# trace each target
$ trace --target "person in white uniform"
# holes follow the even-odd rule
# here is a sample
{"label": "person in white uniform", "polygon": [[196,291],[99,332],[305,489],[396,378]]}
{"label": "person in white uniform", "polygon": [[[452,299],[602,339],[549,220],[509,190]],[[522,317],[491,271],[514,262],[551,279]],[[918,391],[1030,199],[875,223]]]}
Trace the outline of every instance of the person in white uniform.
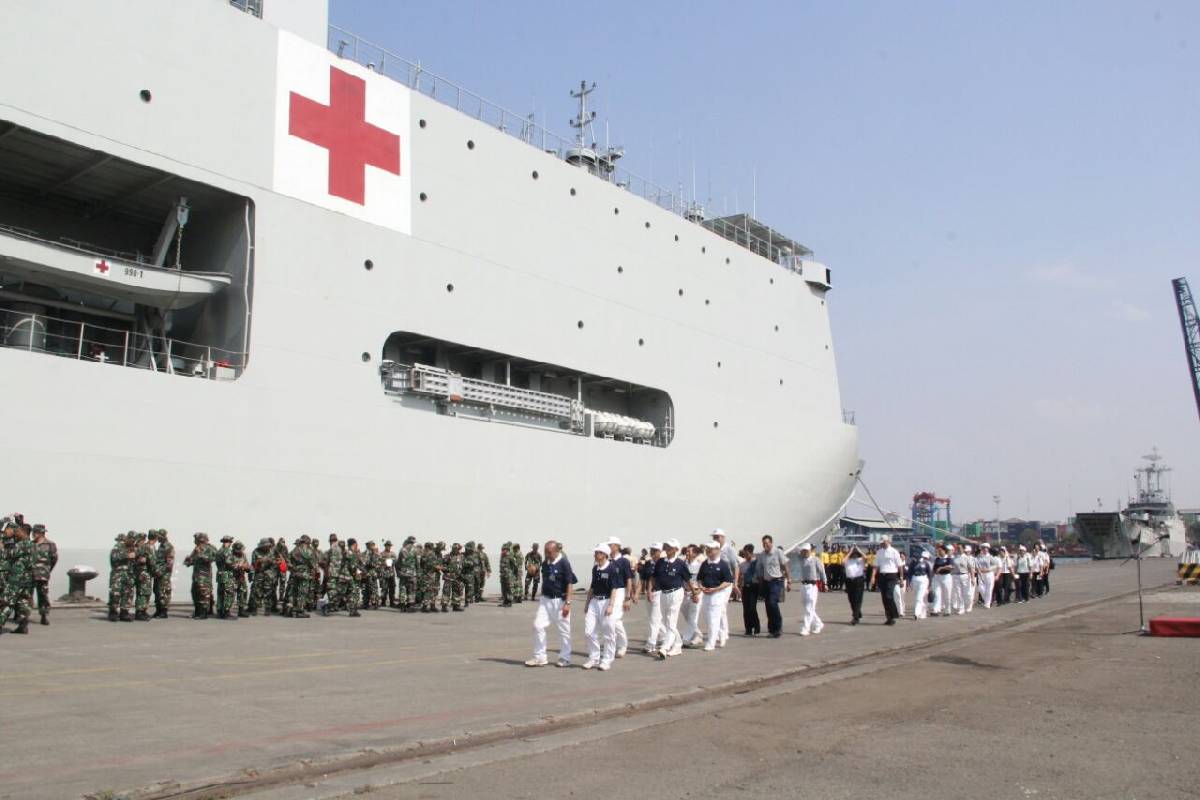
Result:
{"label": "person in white uniform", "polygon": [[740,570],[740,563],[738,554],[724,531],[720,528],[715,528],[712,533],[712,539],[720,544],[720,558],[728,567],[733,577],[732,586],[726,593],[724,612],[720,620],[721,625],[719,639],[722,647],[729,639],[729,625],[728,620],[729,604],[732,599],[738,598],[738,581]]}
{"label": "person in white uniform", "polygon": [[920,556],[910,567],[910,580],[914,593],[914,619],[926,619],[928,607],[927,601],[933,569],[931,555],[928,551],[923,551]]}
{"label": "person in white uniform", "polygon": [[990,554],[990,544],[984,543],[980,545],[980,555],[976,558],[975,563],[977,586],[977,594],[983,608],[991,608],[995,581],[999,568],[998,560]]}
{"label": "person in white uniform", "polygon": [[722,543],[714,540],[705,544],[706,558],[698,570],[696,589],[699,593],[701,613],[705,620],[707,633],[703,650],[711,652],[717,647],[724,647],[728,636],[721,637],[721,620],[725,615],[727,603],[731,593],[734,577],[727,564],[721,557]]}
{"label": "person in white uniform", "polygon": [[610,561],[623,573],[624,579],[620,588],[614,587],[614,602],[621,607],[622,614],[616,616],[613,622],[616,649],[615,654],[616,659],[624,657],[627,651],[628,639],[623,620],[623,613],[629,610],[633,599],[632,594],[635,588],[633,580],[634,574],[632,565],[627,557],[622,554],[621,549],[623,545],[618,537],[614,536],[607,539],[610,550]]}
{"label": "person in white uniform", "polygon": [[934,616],[947,616],[951,613],[953,582],[953,557],[945,543],[938,543],[936,547],[936,555],[933,561],[933,592],[934,596],[933,611]]}
{"label": "person in white uniform", "polygon": [[621,570],[609,558],[610,549],[606,543],[596,545],[590,585],[586,600],[585,635],[588,645],[588,658],[582,668],[590,670],[598,667],[602,671],[610,670],[615,654],[615,630],[612,622],[620,620],[621,606],[614,596],[614,586],[622,576]]}
{"label": "person in white uniform", "polygon": [[637,567],[641,591],[647,602],[648,610],[648,621],[649,625],[644,652],[653,655],[657,654],[660,642],[665,634],[663,623],[661,604],[661,591],[655,589],[652,582],[655,566],[662,556],[662,542],[652,542],[649,546],[649,557]]}
{"label": "person in white uniform", "polygon": [[954,547],[954,554],[952,558],[952,582],[951,610],[958,615],[964,615],[969,610],[968,605],[972,596],[971,581],[974,563],[972,557],[957,543]]}
{"label": "person in white uniform", "polygon": [[669,539],[664,544],[665,556],[656,562],[650,588],[659,594],[662,614],[663,642],[656,652],[660,660],[679,655],[682,651],[683,640],[678,627],[678,618],[685,594],[691,594],[691,582],[689,566],[685,560],[679,556],[680,543],[675,539]]}
{"label": "person in white uniform", "polygon": [[800,633],[801,636],[807,636],[811,633],[818,634],[822,631],[824,625],[817,613],[817,606],[820,584],[826,581],[825,571],[820,559],[813,555],[811,545],[803,544],[800,549],[800,559],[798,568],[804,601],[804,617]]}
{"label": "person in white uniform", "polygon": [[528,667],[546,666],[547,662],[547,628],[553,623],[559,634],[560,643],[557,666],[566,667],[570,665],[572,652],[570,607],[572,586],[578,582],[568,560],[561,552],[561,546],[557,541],[551,540],[544,544],[544,560],[541,566],[541,592],[534,622],[534,646],[533,657],[525,662]]}
{"label": "person in white uniform", "polygon": [[[684,645],[688,647],[702,647],[703,641],[700,626],[700,608],[698,598],[694,593],[688,593],[684,600],[682,612],[684,620]],[[687,557],[690,575],[689,584],[695,585],[700,565],[705,561],[704,557],[699,548],[690,544],[687,550]]]}
{"label": "person in white uniform", "polygon": [[963,551],[969,560],[970,565],[968,586],[966,600],[966,610],[968,613],[973,610],[975,599],[977,595],[977,587],[978,583],[976,565],[976,557],[973,549],[971,545],[964,545]]}

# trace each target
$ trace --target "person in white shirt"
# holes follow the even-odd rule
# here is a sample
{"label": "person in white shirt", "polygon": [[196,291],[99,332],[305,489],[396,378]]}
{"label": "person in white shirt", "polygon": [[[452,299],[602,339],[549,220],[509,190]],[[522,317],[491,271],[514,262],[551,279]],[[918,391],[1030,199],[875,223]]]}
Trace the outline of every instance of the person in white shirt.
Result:
{"label": "person in white shirt", "polygon": [[680,542],[675,539],[669,539],[664,544],[665,556],[657,561],[649,588],[659,594],[662,613],[662,622],[664,633],[662,645],[656,651],[660,660],[679,655],[682,651],[683,639],[678,628],[678,619],[684,595],[691,593],[690,576],[688,565],[684,559],[679,557]]}
{"label": "person in white shirt", "polygon": [[557,665],[564,668],[570,665],[572,651],[571,638],[571,594],[577,579],[568,560],[561,553],[560,543],[551,539],[544,544],[545,557],[541,567],[541,591],[534,623],[534,648],[533,657],[525,662],[530,668],[547,665],[547,629],[552,623],[558,631],[560,643]]}
{"label": "person in white shirt", "polygon": [[[685,647],[700,647],[704,644],[700,624],[700,606],[698,596],[693,593],[687,593],[684,599],[682,613],[684,621],[683,639]],[[690,584],[695,585],[698,578],[699,569],[705,559],[699,547],[693,545],[689,545],[686,552],[690,576]]]}
{"label": "person in white shirt", "polygon": [[980,545],[980,555],[976,558],[975,565],[978,596],[983,608],[991,608],[995,579],[999,567],[997,559],[990,554],[990,544],[984,543]]}
{"label": "person in white shirt", "polygon": [[734,576],[728,565],[721,558],[721,543],[715,540],[705,544],[706,559],[701,565],[698,573],[696,590],[699,595],[701,610],[706,622],[707,634],[704,644],[704,650],[710,652],[725,645],[728,637],[721,638],[721,619],[725,613],[725,607],[732,589]]}
{"label": "person in white shirt", "polygon": [[966,592],[965,603],[967,613],[973,611],[976,594],[977,581],[976,560],[973,549],[971,545],[963,545],[963,551],[969,561],[969,578]]}
{"label": "person in white shirt", "polygon": [[1001,546],[997,560],[998,567],[997,574],[997,585],[995,595],[997,605],[1003,605],[1011,602],[1013,590],[1014,561],[1005,546]]}
{"label": "person in white shirt", "polygon": [[655,565],[662,556],[662,542],[652,542],[649,546],[649,554],[638,566],[638,574],[641,591],[647,602],[648,610],[648,630],[644,652],[652,655],[657,654],[659,644],[665,633],[662,623],[661,592],[653,589],[652,581]]}
{"label": "person in white shirt", "polygon": [[614,589],[614,605],[618,607],[622,613],[614,616],[612,623],[616,645],[615,658],[622,658],[626,655],[628,644],[628,639],[623,620],[623,613],[628,611],[634,598],[634,585],[633,581],[634,571],[628,557],[622,554],[623,544],[619,537],[613,536],[608,539],[608,544],[610,548],[610,561],[625,573],[627,581],[624,586]]}
{"label": "person in white shirt", "polygon": [[733,576],[733,583],[731,588],[726,592],[724,610],[720,620],[721,628],[719,634],[719,638],[723,645],[729,639],[728,606],[731,599],[739,599],[738,586],[738,578],[740,567],[738,554],[724,531],[720,528],[715,528],[712,532],[712,539],[720,544],[720,559],[726,564]]}
{"label": "person in white shirt", "polygon": [[929,587],[933,571],[932,558],[930,552],[924,551],[914,562],[910,568],[910,580],[914,593],[914,619],[925,619],[927,615]]}
{"label": "person in white shirt", "polygon": [[964,615],[968,610],[968,604],[973,594],[971,586],[971,580],[973,569],[973,559],[960,544],[954,544],[954,554],[951,559],[952,567],[952,577],[951,610],[958,615]]}
{"label": "person in white shirt", "polygon": [[903,558],[891,544],[889,538],[883,537],[875,555],[875,567],[871,580],[872,588],[878,587],[884,608],[886,619],[885,625],[894,625],[901,613],[898,609],[895,598],[895,590],[903,581]]}
{"label": "person in white shirt", "polygon": [[804,601],[804,617],[800,635],[805,637],[811,634],[819,634],[823,629],[824,625],[817,613],[817,602],[819,595],[820,584],[827,582],[823,564],[813,553],[810,544],[803,544],[800,549],[800,560],[798,569],[801,582]]}
{"label": "person in white shirt", "polygon": [[866,563],[862,553],[857,546],[853,546],[845,556],[843,567],[843,572],[845,583],[845,590],[852,612],[851,625],[857,625],[862,617],[862,603],[865,586],[865,571]]}

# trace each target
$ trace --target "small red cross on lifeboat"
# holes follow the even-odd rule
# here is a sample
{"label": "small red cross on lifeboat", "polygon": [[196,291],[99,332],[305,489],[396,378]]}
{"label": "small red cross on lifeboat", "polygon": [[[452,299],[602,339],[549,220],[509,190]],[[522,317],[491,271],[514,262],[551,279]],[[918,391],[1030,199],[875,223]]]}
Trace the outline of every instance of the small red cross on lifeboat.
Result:
{"label": "small red cross on lifeboat", "polygon": [[400,137],[365,121],[366,81],[330,66],[330,102],[327,106],[293,92],[290,93],[289,118],[289,134],[313,143],[329,151],[328,193],[361,205],[365,205],[365,167],[372,166],[396,175],[400,174]]}
{"label": "small red cross on lifeboat", "polygon": [[96,261],[94,264],[94,270],[101,275],[107,275],[110,269],[110,266],[106,260],[101,259]]}

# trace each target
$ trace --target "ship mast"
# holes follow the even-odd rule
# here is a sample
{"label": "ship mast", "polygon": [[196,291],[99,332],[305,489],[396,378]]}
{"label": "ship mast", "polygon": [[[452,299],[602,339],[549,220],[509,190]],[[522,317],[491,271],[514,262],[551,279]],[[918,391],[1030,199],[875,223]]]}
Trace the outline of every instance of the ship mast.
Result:
{"label": "ship mast", "polygon": [[607,180],[612,180],[616,168],[615,162],[624,155],[624,147],[610,147],[606,141],[604,148],[599,148],[594,135],[593,126],[597,115],[595,111],[588,109],[588,97],[596,88],[595,81],[590,84],[585,80],[580,82],[579,89],[570,91],[570,97],[578,100],[579,108],[576,116],[568,122],[577,131],[575,147],[568,150],[565,155],[565,160],[574,165],[584,167],[594,174]]}

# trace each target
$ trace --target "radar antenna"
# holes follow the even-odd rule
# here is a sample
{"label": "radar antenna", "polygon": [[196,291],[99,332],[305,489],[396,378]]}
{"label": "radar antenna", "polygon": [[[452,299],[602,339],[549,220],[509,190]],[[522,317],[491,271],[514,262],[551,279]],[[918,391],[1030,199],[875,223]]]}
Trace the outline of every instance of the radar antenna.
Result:
{"label": "radar antenna", "polygon": [[609,147],[606,141],[604,149],[598,148],[593,129],[597,114],[594,110],[588,111],[588,97],[596,88],[596,82],[590,84],[585,80],[580,82],[579,89],[570,91],[570,96],[579,101],[579,109],[575,118],[570,120],[569,124],[578,131],[575,146],[566,152],[565,159],[568,163],[587,168],[590,172],[611,181],[616,169],[615,162],[624,155],[624,147]]}

